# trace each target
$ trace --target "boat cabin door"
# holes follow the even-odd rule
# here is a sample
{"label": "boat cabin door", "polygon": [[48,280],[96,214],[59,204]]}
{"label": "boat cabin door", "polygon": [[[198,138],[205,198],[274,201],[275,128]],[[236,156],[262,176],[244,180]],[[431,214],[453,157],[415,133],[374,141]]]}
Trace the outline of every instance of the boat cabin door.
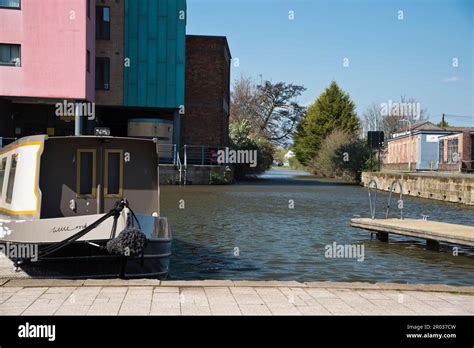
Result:
{"label": "boat cabin door", "polygon": [[134,212],[151,215],[159,211],[158,157],[156,142],[146,139],[119,138],[68,137],[49,138],[45,145],[45,149],[41,162],[40,187],[42,194],[41,218],[49,218],[101,214],[109,212],[120,199],[127,199]]}
{"label": "boat cabin door", "polygon": [[[94,149],[77,149],[77,203],[79,210],[83,210],[83,205],[96,206],[96,214],[102,214],[111,209],[118,200],[124,198],[123,182],[124,174],[124,150],[116,148],[106,148],[102,145]],[[95,204],[91,204],[91,200],[95,200]]]}

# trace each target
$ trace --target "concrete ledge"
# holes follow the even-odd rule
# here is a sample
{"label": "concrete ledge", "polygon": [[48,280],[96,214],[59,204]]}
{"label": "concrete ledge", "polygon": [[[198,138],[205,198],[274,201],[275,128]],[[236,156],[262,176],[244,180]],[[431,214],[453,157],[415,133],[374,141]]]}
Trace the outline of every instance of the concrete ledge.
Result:
{"label": "concrete ledge", "polygon": [[474,286],[453,286],[441,284],[406,284],[384,283],[377,283],[380,289],[385,290],[394,290],[415,291],[438,292],[466,293],[474,294]]}
{"label": "concrete ledge", "polygon": [[235,287],[288,287],[299,288],[306,287],[305,283],[300,283],[296,281],[235,281],[233,282]]}
{"label": "concrete ledge", "polygon": [[49,287],[150,287],[154,288],[163,287],[199,287],[203,288],[216,287],[253,287],[300,288],[350,289],[354,290],[409,291],[438,292],[474,295],[474,286],[453,286],[442,284],[409,284],[387,283],[341,282],[308,282],[302,283],[294,281],[243,281],[221,280],[185,281],[160,280],[148,279],[126,280],[119,279],[87,280],[21,279],[15,279],[11,280],[0,280],[0,287],[30,288]]}
{"label": "concrete ledge", "polygon": [[305,283],[308,287],[313,288],[331,288],[352,289],[380,289],[380,287],[376,284],[371,283],[355,282],[329,282],[325,281],[327,282],[307,282]]}
{"label": "concrete ledge", "polygon": [[14,279],[8,281],[1,286],[6,287],[80,287],[84,285],[85,280],[71,280],[49,279]]}
{"label": "concrete ledge", "polygon": [[101,287],[140,287],[145,286],[150,287],[160,286],[161,281],[157,279],[136,279],[131,280],[117,279],[89,279],[84,282],[84,286]]}
{"label": "concrete ledge", "polygon": [[234,285],[232,281],[230,280],[213,280],[191,281],[175,281],[165,280],[161,282],[161,286],[164,287],[233,287]]}

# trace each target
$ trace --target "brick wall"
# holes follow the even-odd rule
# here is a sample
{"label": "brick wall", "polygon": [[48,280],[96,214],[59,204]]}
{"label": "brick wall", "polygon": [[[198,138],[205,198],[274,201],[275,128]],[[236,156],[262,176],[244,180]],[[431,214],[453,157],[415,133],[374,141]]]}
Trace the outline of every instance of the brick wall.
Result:
{"label": "brick wall", "polygon": [[[99,105],[123,105],[123,90],[124,83],[123,78],[124,56],[124,47],[123,43],[124,31],[124,4],[125,0],[96,0],[96,6],[106,6],[110,7],[111,33],[110,40],[96,40],[96,57],[106,57],[110,58],[110,90],[106,91],[96,90],[96,103]],[[93,62],[95,65],[95,58]]]}
{"label": "brick wall", "polygon": [[401,164],[411,162],[417,162],[417,148],[418,136],[416,135],[406,137],[402,137],[388,141],[388,151],[384,164]]}
{"label": "brick wall", "polygon": [[230,92],[230,51],[225,37],[187,36],[186,41],[186,96],[185,113],[182,117],[182,145],[228,145],[228,139]]}
{"label": "brick wall", "polygon": [[[444,142],[444,147],[443,162],[439,166],[439,171],[453,171],[466,170],[470,170],[473,168],[472,157],[472,143],[470,131],[466,131],[466,132],[444,137],[439,140]],[[449,140],[458,139],[458,153],[459,163],[448,163],[448,154]]]}

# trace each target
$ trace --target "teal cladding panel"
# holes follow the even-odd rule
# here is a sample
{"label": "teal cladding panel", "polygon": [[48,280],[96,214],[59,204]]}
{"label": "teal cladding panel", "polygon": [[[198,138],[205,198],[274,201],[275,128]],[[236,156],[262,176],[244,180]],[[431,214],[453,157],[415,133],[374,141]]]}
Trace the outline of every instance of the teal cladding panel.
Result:
{"label": "teal cladding panel", "polygon": [[[184,104],[185,76],[185,52],[186,30],[186,0],[125,0],[125,31],[124,35],[125,57],[130,59],[130,67],[124,67],[124,106],[170,108],[175,109]],[[184,11],[185,16],[184,20],[180,18],[181,11]]]}

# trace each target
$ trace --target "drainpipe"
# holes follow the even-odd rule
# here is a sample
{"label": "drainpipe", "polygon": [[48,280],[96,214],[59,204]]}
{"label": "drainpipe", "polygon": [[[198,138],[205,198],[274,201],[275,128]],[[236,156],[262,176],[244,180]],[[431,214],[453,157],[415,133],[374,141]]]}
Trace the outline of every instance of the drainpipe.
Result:
{"label": "drainpipe", "polygon": [[75,136],[81,136],[82,134],[82,109],[81,104],[76,102],[75,107]]}

